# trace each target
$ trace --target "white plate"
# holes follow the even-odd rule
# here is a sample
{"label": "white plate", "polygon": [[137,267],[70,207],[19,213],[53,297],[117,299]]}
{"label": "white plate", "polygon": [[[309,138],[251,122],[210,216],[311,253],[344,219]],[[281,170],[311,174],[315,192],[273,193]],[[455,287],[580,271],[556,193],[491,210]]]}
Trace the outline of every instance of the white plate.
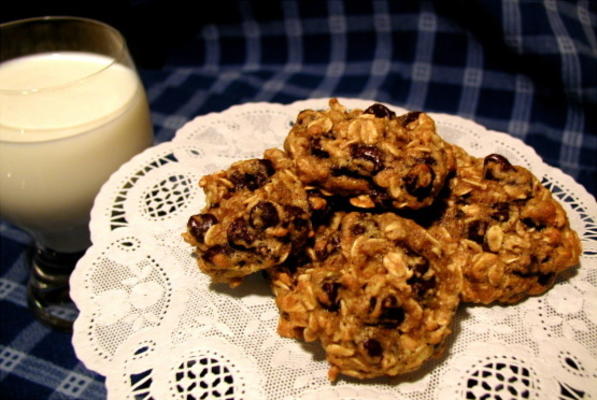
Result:
{"label": "white plate", "polygon": [[[189,216],[203,208],[203,195],[196,183],[202,175],[227,167],[233,161],[260,156],[267,147],[281,147],[291,123],[302,108],[327,108],[327,99],[314,99],[291,104],[249,103],[197,118],[183,126],[172,141],[150,148],[120,168],[103,187],[92,210],[91,230],[93,243],[71,277],[71,294],[81,312],[74,326],[73,343],[78,357],[91,369],[105,376],[109,399],[211,398],[220,399],[391,399],[480,398],[486,394],[508,396],[513,392],[528,394],[528,399],[557,398],[562,384],[596,396],[597,318],[597,208],[594,198],[570,177],[542,162],[533,149],[507,134],[490,131],[477,124],[455,116],[432,114],[441,136],[479,156],[494,153],[504,154],[512,163],[528,167],[555,195],[567,210],[572,226],[582,238],[584,252],[579,272],[544,295],[510,307],[471,307],[460,310],[448,355],[427,365],[423,370],[397,379],[362,382],[342,379],[333,386],[326,379],[327,366],[317,344],[305,344],[279,337],[276,332],[278,313],[266,284],[258,277],[253,277],[235,290],[211,284],[208,278],[198,271],[189,246],[180,237]],[[373,102],[353,99],[339,99],[350,108],[365,108]],[[390,106],[399,114],[406,110]]]}

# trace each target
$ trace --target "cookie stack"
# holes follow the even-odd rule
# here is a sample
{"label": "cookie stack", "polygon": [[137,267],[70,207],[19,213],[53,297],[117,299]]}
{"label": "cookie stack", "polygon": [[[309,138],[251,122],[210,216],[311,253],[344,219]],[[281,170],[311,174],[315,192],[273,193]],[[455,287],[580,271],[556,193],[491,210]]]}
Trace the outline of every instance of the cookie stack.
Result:
{"label": "cookie stack", "polygon": [[445,141],[437,134],[434,121],[425,113],[413,112],[399,116],[380,103],[364,109],[347,109],[335,99],[330,99],[328,110],[305,110],[300,112],[284,143],[284,149],[266,149],[262,159],[240,160],[225,170],[202,178],[200,184],[206,194],[206,206],[200,213],[190,217],[184,239],[194,247],[200,269],[216,281],[238,286],[246,275],[262,270],[269,280],[280,312],[278,331],[284,337],[320,342],[330,363],[329,378],[334,381],[340,374],[362,379],[396,375],[416,370],[427,360],[442,354],[459,303],[511,304],[548,290],[563,272],[578,264],[581,250],[577,234],[571,230],[564,210],[532,173],[495,153],[480,159]]}

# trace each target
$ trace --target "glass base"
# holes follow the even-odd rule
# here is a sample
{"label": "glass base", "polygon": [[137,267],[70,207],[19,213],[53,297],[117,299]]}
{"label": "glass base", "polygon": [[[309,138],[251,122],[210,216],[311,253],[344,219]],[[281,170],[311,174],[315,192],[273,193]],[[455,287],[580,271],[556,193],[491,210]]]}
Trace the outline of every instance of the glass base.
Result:
{"label": "glass base", "polygon": [[48,249],[35,248],[31,255],[31,273],[28,284],[27,298],[29,306],[37,319],[46,325],[65,332],[72,332],[72,325],[78,314],[78,310],[70,298],[69,293],[69,278],[77,262],[85,252],[71,253],[61,253]]}

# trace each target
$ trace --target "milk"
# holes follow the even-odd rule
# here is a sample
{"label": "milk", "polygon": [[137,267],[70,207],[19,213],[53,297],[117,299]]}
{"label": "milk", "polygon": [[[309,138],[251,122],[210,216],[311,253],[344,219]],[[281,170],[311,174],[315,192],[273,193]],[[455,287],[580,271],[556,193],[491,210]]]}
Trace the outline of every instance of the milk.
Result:
{"label": "milk", "polygon": [[30,232],[40,245],[62,252],[72,252],[84,249],[89,243],[87,227],[94,198],[101,186],[120,165],[150,145],[153,137],[146,97],[135,71],[106,57],[85,53],[44,53],[8,61],[0,64],[0,216]]}

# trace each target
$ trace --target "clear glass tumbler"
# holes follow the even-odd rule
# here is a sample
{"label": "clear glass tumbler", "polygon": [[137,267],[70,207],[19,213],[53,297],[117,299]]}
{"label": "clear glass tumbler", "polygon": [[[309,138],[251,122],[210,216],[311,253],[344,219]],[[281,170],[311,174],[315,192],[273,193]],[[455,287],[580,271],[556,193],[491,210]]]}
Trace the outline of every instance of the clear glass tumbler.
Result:
{"label": "clear glass tumbler", "polygon": [[54,327],[69,330],[77,313],[68,296],[68,279],[76,263],[90,243],[88,226],[91,207],[100,187],[119,166],[153,143],[153,133],[149,109],[145,93],[123,37],[116,29],[98,21],[74,17],[42,17],[0,24],[0,217],[29,233],[32,237],[31,270],[28,286],[28,304],[39,319]]}

